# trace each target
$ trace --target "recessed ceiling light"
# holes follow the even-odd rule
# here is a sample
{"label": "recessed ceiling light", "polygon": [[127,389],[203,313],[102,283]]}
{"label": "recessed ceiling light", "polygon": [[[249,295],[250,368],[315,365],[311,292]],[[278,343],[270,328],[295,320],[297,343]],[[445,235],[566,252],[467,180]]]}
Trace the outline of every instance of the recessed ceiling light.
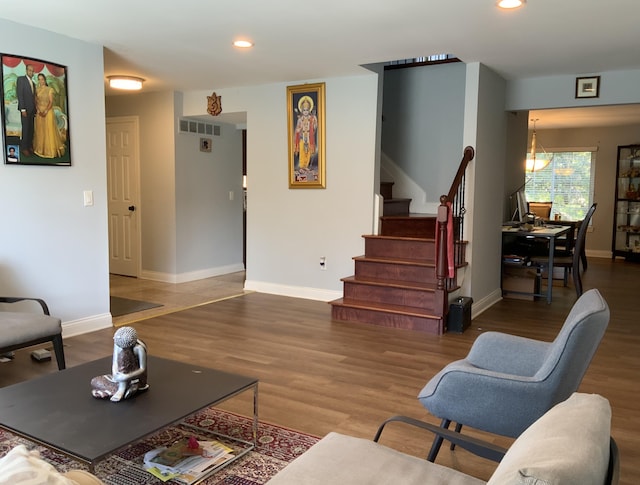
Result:
{"label": "recessed ceiling light", "polygon": [[235,47],[244,48],[249,48],[253,46],[253,43],[249,41],[245,40],[237,40],[233,42],[233,44]]}
{"label": "recessed ceiling light", "polygon": [[500,8],[507,9],[514,9],[520,7],[526,3],[526,0],[498,0],[496,5]]}
{"label": "recessed ceiling light", "polygon": [[109,83],[110,87],[115,89],[130,90],[141,90],[144,79],[138,77],[114,75],[115,76],[108,76]]}

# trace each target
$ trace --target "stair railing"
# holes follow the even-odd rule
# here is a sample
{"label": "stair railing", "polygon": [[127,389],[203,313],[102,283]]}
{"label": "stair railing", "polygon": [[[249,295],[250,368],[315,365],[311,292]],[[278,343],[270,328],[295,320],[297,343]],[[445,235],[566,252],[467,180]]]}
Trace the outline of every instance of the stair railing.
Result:
{"label": "stair railing", "polygon": [[441,196],[437,214],[436,246],[437,250],[436,259],[436,268],[437,288],[441,290],[453,288],[456,284],[456,268],[464,262],[464,245],[455,243],[463,241],[464,237],[464,217],[467,211],[464,204],[465,192],[466,168],[475,155],[474,147],[468,146],[464,150],[463,157],[448,194]]}

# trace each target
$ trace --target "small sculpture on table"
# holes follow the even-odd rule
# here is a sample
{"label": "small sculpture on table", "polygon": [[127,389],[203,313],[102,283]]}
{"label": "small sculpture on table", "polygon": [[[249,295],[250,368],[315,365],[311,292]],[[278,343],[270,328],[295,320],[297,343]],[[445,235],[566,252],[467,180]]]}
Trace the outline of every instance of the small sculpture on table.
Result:
{"label": "small sculpture on table", "polygon": [[112,373],[95,377],[91,381],[92,393],[93,397],[104,399],[109,398],[114,402],[129,398],[138,392],[148,389],[147,376],[147,351],[145,343],[138,339],[136,330],[132,327],[121,327],[114,334],[114,346],[112,366]]}

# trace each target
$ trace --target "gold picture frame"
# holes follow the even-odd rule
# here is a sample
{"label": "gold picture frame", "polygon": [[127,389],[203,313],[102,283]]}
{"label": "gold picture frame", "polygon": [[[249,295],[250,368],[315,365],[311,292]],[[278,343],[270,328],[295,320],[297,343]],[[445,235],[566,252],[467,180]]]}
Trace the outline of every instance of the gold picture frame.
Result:
{"label": "gold picture frame", "polygon": [[289,188],[326,188],[325,176],[326,172],[325,163],[325,83],[316,83],[291,86],[287,87],[287,121],[289,172]]}

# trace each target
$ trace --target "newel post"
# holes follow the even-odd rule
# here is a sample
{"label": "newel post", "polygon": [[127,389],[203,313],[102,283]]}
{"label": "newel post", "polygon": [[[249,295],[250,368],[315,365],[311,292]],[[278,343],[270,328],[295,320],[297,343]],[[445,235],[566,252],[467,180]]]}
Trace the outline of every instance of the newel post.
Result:
{"label": "newel post", "polygon": [[445,290],[445,282],[447,274],[447,249],[447,234],[448,212],[450,210],[447,204],[448,197],[443,194],[440,198],[440,205],[437,211],[437,223],[438,231],[436,235],[437,240],[436,243],[436,268],[437,290]]}

